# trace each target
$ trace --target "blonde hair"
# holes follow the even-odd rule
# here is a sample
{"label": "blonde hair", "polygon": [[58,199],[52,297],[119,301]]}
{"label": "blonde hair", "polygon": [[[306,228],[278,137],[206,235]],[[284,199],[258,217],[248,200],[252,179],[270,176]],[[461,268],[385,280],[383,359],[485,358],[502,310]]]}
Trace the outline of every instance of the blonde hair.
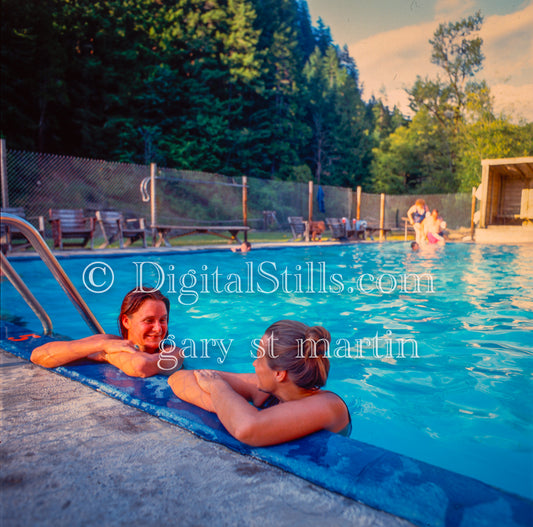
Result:
{"label": "blonde hair", "polygon": [[331,341],[331,335],[326,329],[320,326],[311,327],[297,321],[289,320],[282,320],[273,324],[266,330],[265,334],[270,340],[269,350],[266,354],[268,366],[275,371],[287,371],[289,379],[301,388],[314,390],[320,388],[326,384],[330,366],[328,357],[329,345]]}
{"label": "blonde hair", "polygon": [[421,199],[417,199],[415,203],[415,205],[422,207],[425,207],[426,203],[425,204],[425,200]]}

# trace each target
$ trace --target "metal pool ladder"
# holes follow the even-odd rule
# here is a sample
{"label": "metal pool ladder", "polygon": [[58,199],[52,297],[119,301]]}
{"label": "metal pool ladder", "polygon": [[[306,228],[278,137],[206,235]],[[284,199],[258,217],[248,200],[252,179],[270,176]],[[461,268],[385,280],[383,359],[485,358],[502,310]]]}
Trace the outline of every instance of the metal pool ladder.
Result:
{"label": "metal pool ladder", "polygon": [[[2,212],[0,218],[2,224],[17,228],[26,238],[41,258],[87,324],[94,333],[104,333],[103,329],[69,278],[36,229],[25,220],[15,215]],[[1,270],[7,277],[39,319],[43,327],[44,335],[52,335],[53,327],[50,317],[6,258],[4,254],[0,251]]]}

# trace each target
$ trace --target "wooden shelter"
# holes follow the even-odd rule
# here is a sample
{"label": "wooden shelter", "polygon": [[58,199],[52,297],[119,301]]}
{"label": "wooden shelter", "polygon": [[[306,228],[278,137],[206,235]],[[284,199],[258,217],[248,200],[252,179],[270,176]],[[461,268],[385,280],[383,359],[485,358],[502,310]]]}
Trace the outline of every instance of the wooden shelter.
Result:
{"label": "wooden shelter", "polygon": [[482,181],[477,196],[481,201],[479,224],[479,228],[476,232],[476,241],[499,243],[509,243],[525,241],[533,241],[533,157],[496,159],[482,160]]}
{"label": "wooden shelter", "polygon": [[533,156],[523,158],[510,158],[504,159],[482,160],[481,206],[479,227],[484,228],[494,225],[521,225],[533,221]]}

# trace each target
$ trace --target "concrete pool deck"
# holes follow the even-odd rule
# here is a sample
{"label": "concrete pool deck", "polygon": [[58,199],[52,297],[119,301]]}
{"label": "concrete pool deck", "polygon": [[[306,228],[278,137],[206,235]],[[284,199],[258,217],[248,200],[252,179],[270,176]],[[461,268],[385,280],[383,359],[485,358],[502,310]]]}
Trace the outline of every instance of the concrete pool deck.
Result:
{"label": "concrete pool deck", "polygon": [[26,526],[78,526],[152,525],[167,524],[183,526],[336,526],[409,527],[411,523],[321,488],[291,474],[250,457],[238,454],[218,444],[199,439],[191,433],[55,373],[29,363],[2,350],[0,354],[2,411],[0,455],[1,507],[0,524],[5,527]]}

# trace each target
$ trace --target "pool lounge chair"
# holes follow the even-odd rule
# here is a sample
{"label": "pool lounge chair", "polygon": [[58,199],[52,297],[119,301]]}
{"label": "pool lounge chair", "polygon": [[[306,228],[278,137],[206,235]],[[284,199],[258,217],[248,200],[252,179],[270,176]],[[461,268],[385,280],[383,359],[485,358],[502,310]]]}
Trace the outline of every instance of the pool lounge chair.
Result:
{"label": "pool lounge chair", "polygon": [[120,248],[122,249],[138,240],[142,240],[144,249],[147,247],[146,238],[145,222],[143,218],[137,218],[125,219],[122,213],[118,211],[102,211],[96,211],[96,217],[102,231],[105,242],[98,248],[105,248],[118,239]]}
{"label": "pool lounge chair", "polygon": [[[26,248],[30,246],[25,237],[17,228],[1,224],[0,229],[1,249],[4,253],[7,251],[12,251],[14,247],[19,248]],[[45,229],[43,216],[38,216],[26,217],[24,208],[20,207],[3,207],[0,212],[16,215],[26,220],[37,220],[38,225],[37,229],[43,238],[44,237]]]}
{"label": "pool lounge chair", "polygon": [[[82,209],[49,209],[49,221],[51,222],[54,248],[62,249],[65,247],[84,247],[90,240],[90,247],[93,248],[93,244],[95,221],[95,217],[86,217]],[[65,242],[66,238],[71,241]]]}
{"label": "pool lounge chair", "polygon": [[303,217],[296,217],[292,216],[288,218],[288,222],[292,232],[293,237],[292,241],[296,241],[299,237],[302,240],[309,240],[308,222],[303,220]]}
{"label": "pool lounge chair", "polygon": [[347,229],[346,228],[346,224],[342,222],[342,220],[338,218],[326,218],[326,223],[331,231],[333,238],[340,240],[346,240],[348,237]]}

